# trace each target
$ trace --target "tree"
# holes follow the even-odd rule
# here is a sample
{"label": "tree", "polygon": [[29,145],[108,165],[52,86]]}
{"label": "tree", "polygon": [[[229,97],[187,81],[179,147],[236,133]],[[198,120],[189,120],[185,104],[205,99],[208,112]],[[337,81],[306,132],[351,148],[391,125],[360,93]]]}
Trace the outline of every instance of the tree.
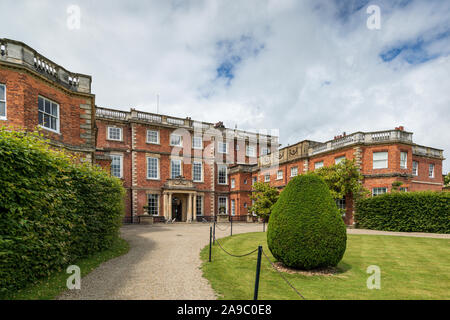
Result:
{"label": "tree", "polygon": [[444,177],[444,185],[446,186],[450,186],[450,172],[445,176]]}
{"label": "tree", "polygon": [[273,207],[268,226],[267,239],[268,246],[274,257],[286,266],[306,270],[323,267],[336,266],[342,258],[346,249],[346,227],[337,208],[326,183],[316,174],[311,173],[298,176],[292,179],[281,193],[279,199]]}
{"label": "tree", "polygon": [[270,215],[272,210],[273,205],[277,202],[279,196],[279,192],[277,188],[272,187],[268,184],[260,182],[256,182],[253,186],[254,191],[253,192],[251,198],[253,200],[253,204],[249,208],[249,212],[254,212],[258,216],[267,221],[268,221]]}
{"label": "tree", "polygon": [[334,199],[341,199],[345,196],[351,194],[354,200],[356,200],[368,193],[368,190],[363,187],[362,183],[363,177],[355,163],[354,159],[352,160],[345,159],[338,164],[327,167],[323,167],[315,171],[325,182],[329,187],[331,194]]}

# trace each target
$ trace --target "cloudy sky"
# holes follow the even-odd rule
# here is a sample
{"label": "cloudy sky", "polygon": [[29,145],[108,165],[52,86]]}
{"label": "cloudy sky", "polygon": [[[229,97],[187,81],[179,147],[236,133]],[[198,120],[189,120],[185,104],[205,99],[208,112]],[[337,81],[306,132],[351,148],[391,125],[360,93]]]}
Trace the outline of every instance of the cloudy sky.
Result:
{"label": "cloudy sky", "polygon": [[[413,133],[414,142],[446,150],[444,156],[449,157],[450,91],[450,1],[315,0],[311,1],[278,0],[204,1],[89,1],[1,0],[0,36],[23,41],[47,57],[71,71],[92,75],[97,105],[128,110],[132,107],[156,113],[156,95],[160,95],[160,113],[212,122],[223,120],[226,126],[247,129],[279,129],[282,145],[305,139],[328,140],[343,132],[385,130],[401,125]],[[374,14],[366,10],[371,4],[380,7],[380,29],[368,29],[367,22]],[[73,23],[73,11],[67,12],[71,4],[80,8],[80,27]],[[449,160],[444,162],[444,171],[450,171]]]}

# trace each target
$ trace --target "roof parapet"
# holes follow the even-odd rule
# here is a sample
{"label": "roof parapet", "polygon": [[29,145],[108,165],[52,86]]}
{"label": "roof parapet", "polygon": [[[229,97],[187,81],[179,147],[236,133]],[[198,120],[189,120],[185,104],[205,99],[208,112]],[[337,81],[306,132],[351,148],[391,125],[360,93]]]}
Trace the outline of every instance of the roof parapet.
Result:
{"label": "roof parapet", "polygon": [[86,93],[90,94],[92,78],[91,76],[78,73],[71,72],[47,58],[39,54],[36,50],[21,42],[3,38],[0,41],[0,62],[4,62],[11,64],[20,65],[33,71],[43,76],[49,80],[53,81],[74,92]]}

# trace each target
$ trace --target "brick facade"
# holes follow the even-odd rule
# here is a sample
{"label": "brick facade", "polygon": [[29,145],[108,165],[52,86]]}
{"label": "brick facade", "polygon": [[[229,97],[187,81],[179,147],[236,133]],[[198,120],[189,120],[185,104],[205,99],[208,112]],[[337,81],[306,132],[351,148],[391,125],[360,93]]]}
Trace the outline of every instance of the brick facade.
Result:
{"label": "brick facade", "polygon": [[[97,107],[90,89],[91,77],[71,72],[43,57],[23,43],[6,39],[0,39],[0,83],[6,90],[6,116],[0,115],[0,125],[35,130],[39,125],[38,98],[42,97],[58,105],[58,130],[41,129],[54,145],[79,155],[81,159],[101,166],[121,179],[127,192],[125,197],[126,221],[139,222],[139,217],[149,212],[160,220],[173,219],[184,221],[210,218],[219,214],[223,204],[227,214],[238,220],[253,220],[250,210],[253,180],[266,182],[282,190],[293,176],[313,171],[318,165],[329,166],[335,164],[338,158],[355,159],[364,177],[363,185],[370,190],[382,190],[391,191],[393,182],[400,180],[407,191],[428,190],[442,191],[442,150],[416,145],[412,140],[412,133],[404,131],[403,127],[380,132],[357,132],[350,135],[343,135],[326,142],[304,140],[296,144],[279,149],[277,137],[224,128],[222,123],[196,122],[189,118],[184,119],[134,110],[124,111]],[[347,224],[353,224],[353,200],[349,194],[346,198],[346,212],[344,219]],[[374,153],[388,153],[386,168],[374,169]],[[181,135],[182,147],[170,145],[172,134]],[[157,177],[149,177],[149,160],[154,167],[157,163]],[[193,146],[193,136],[201,137],[203,143],[199,149]],[[176,167],[181,162],[179,176],[172,177],[172,163]],[[193,175],[195,162],[197,172],[201,172],[201,178],[197,181]],[[157,141],[148,141],[148,131],[154,136],[156,131]],[[404,166],[400,166],[402,151],[406,159]],[[220,175],[224,164],[226,168],[225,176]],[[417,175],[413,170],[413,161],[417,166]]]}
{"label": "brick facade", "polygon": [[[1,52],[0,57],[0,85],[3,85],[6,91],[6,115],[0,118],[0,125],[32,131],[39,127],[38,108],[38,98],[42,97],[58,105],[58,130],[51,131],[41,128],[42,133],[48,138],[55,147],[61,147],[77,155],[82,159],[91,162],[95,151],[95,137],[94,133],[95,113],[95,97],[90,91],[90,76],[71,73],[47,59],[43,58],[35,51],[22,43],[10,40],[0,39]],[[78,83],[82,78],[83,86]]]}

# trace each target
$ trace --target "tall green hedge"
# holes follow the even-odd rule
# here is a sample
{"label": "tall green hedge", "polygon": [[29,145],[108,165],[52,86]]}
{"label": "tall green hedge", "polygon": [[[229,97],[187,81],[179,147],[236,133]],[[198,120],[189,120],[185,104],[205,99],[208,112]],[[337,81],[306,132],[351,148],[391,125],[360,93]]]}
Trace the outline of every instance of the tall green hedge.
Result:
{"label": "tall green hedge", "polygon": [[450,192],[439,192],[426,191],[422,192],[395,192],[369,198],[362,199],[356,203],[355,223],[357,228],[365,228],[369,229],[390,231],[413,232],[450,233]]}
{"label": "tall green hedge", "polygon": [[0,293],[21,288],[52,272],[66,267],[79,258],[109,247],[119,234],[119,229],[123,215],[123,198],[124,192],[121,182],[99,168],[86,164],[76,164],[70,156],[62,152],[51,150],[48,144],[39,134],[10,131],[2,128],[0,134]]}

